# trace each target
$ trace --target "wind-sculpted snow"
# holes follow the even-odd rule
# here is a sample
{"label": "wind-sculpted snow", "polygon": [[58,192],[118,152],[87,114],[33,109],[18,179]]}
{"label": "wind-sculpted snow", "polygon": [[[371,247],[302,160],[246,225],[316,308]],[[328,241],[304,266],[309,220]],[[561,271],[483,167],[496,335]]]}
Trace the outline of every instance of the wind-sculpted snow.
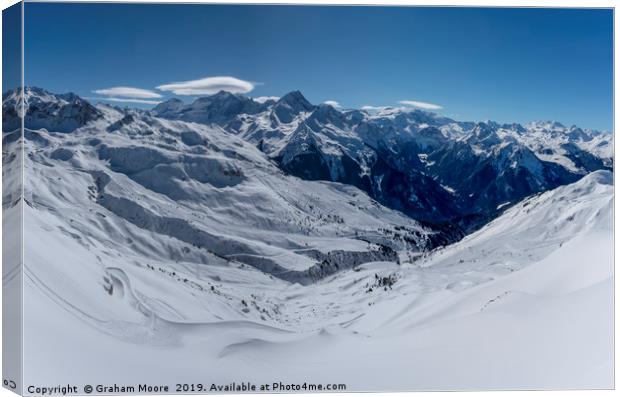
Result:
{"label": "wind-sculpted snow", "polygon": [[159,150],[142,147],[108,147],[104,145],[100,145],[98,150],[99,158],[110,161],[111,169],[117,172],[124,173],[137,182],[149,189],[167,196],[174,200],[192,200],[192,194],[183,188],[183,182],[190,179],[219,188],[234,186],[244,181],[243,172],[231,161],[221,157],[217,158],[212,158],[201,156],[195,156],[181,155],[174,158],[167,156]]}
{"label": "wind-sculpted snow", "polygon": [[100,159],[109,160],[111,169],[117,172],[128,174],[132,174],[153,168],[157,165],[162,164],[172,163],[172,159],[167,157],[159,151],[148,147],[116,147],[110,148],[105,145],[100,145],[98,152]]}
{"label": "wind-sculpted snow", "polygon": [[[102,383],[165,380],[195,382],[207,373],[214,379],[240,377],[258,383],[265,379],[338,379],[354,390],[373,389],[502,388],[607,387],[613,378],[613,282],[613,176],[607,169],[613,161],[603,142],[613,142],[612,135],[549,124],[531,126],[463,123],[421,111],[388,109],[372,113],[312,105],[297,92],[279,101],[256,102],[242,96],[219,95],[190,106],[172,100],[149,112],[96,105],[98,117],[69,132],[32,127],[24,130],[24,322],[26,355],[39,357],[29,375],[42,381],[79,383],[103,365]],[[42,364],[50,357],[64,357],[69,352],[77,370],[69,374]],[[23,141],[20,134],[4,133],[3,144],[7,154]],[[19,156],[3,155],[4,170],[20,167]],[[120,360],[138,371],[130,374],[117,364]],[[16,196],[4,195],[5,212]],[[313,175],[300,175],[314,166],[321,171]]]}
{"label": "wind-sculpted snow", "polygon": [[[372,251],[356,252],[337,250],[324,254],[319,251],[301,251],[301,253],[321,262],[303,271],[291,270],[281,266],[269,258],[263,256],[249,245],[233,239],[208,233],[194,227],[189,223],[182,219],[159,216],[143,208],[134,202],[124,198],[118,198],[105,193],[105,184],[101,183],[102,175],[95,173],[96,182],[98,186],[97,201],[100,205],[121,218],[143,229],[172,237],[181,241],[186,242],[199,249],[204,249],[220,257],[247,264],[283,280],[305,284],[321,279],[337,272],[363,263],[386,260],[398,261],[398,256],[395,251],[385,247]],[[108,176],[103,174],[104,180]]]}

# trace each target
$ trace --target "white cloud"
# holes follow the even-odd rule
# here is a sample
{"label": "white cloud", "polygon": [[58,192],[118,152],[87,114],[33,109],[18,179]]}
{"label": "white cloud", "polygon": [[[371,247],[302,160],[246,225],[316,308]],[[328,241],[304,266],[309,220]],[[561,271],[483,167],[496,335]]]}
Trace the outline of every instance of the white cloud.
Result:
{"label": "white cloud", "polygon": [[161,101],[154,100],[150,100],[135,98],[128,98],[108,97],[87,97],[84,99],[92,100],[105,101],[114,102],[129,103],[148,104],[155,105],[160,103]]}
{"label": "white cloud", "polygon": [[439,105],[419,101],[409,100],[400,100],[399,103],[406,106],[418,108],[428,110],[435,110],[442,109],[443,107]]}
{"label": "white cloud", "polygon": [[361,110],[370,111],[370,112],[374,111],[378,111],[386,109],[388,107],[382,106],[375,106],[369,105],[365,105],[361,107]]}
{"label": "white cloud", "polygon": [[252,91],[256,83],[254,83],[227,76],[218,76],[214,77],[208,77],[196,80],[170,83],[161,85],[155,88],[164,91],[170,91],[177,95],[211,95],[221,91],[227,91],[233,93],[246,93]]}
{"label": "white cloud", "polygon": [[332,100],[331,100],[324,101],[324,104],[329,105],[335,108],[339,108],[342,106],[339,103],[339,102]]}
{"label": "white cloud", "polygon": [[153,91],[149,90],[131,87],[126,87],[121,86],[117,87],[114,87],[102,89],[92,91],[97,94],[102,95],[113,97],[127,98],[152,99],[162,98],[162,95]]}
{"label": "white cloud", "polygon": [[262,96],[258,97],[255,97],[252,99],[256,102],[261,103],[261,104],[271,100],[276,101],[277,101],[281,98],[280,97],[274,96]]}

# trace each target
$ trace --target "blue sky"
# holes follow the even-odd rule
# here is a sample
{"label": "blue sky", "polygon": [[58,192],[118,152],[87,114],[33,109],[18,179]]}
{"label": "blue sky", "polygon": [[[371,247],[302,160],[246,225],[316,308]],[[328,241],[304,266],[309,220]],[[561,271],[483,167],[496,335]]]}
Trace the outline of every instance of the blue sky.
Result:
{"label": "blue sky", "polygon": [[[446,8],[243,6],[112,4],[64,4],[26,3],[25,84],[39,86],[55,92],[71,91],[88,98],[136,99],[144,103],[117,103],[123,105],[149,107],[150,103],[176,96],[187,101],[220,87],[254,96],[280,96],[292,90],[300,90],[312,102],[335,101],[344,108],[368,106],[397,106],[402,101],[462,120],[495,120],[501,122],[526,122],[534,120],[555,120],[588,128],[611,129],[613,106],[613,16],[612,10]],[[115,87],[134,88],[148,91],[118,89],[108,90]]]}
{"label": "blue sky", "polygon": [[5,90],[15,88],[21,86],[21,61],[22,57],[21,48],[21,4],[19,3],[3,10],[2,15],[3,20],[2,29],[2,60],[3,64],[2,71],[2,83]]}

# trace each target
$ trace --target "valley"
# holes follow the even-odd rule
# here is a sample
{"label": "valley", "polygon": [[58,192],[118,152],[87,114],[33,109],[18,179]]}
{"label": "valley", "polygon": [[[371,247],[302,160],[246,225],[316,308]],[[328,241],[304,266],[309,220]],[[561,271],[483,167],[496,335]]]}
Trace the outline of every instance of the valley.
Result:
{"label": "valley", "polygon": [[[350,390],[389,388],[395,384],[406,389],[562,387],[599,387],[610,380],[580,370],[579,361],[595,368],[613,368],[613,231],[613,134],[541,121],[527,125],[456,121],[433,113],[405,108],[339,111],[327,104],[312,105],[297,90],[279,98],[258,102],[250,97],[222,92],[186,104],[174,98],[149,110],[125,109],[89,102],[72,94],[54,94],[38,88],[27,88],[25,98],[28,105],[23,136],[15,128],[15,93],[4,93],[3,156],[6,186],[16,186],[23,168],[24,272],[27,353],[55,356],[73,343],[85,347],[63,356],[79,368],[65,380],[72,383],[91,371],[90,357],[109,368],[101,382],[120,383],[127,379],[119,361],[140,369],[131,379],[146,383],[175,375],[175,381],[196,382],[207,368],[215,380],[259,382],[263,379],[348,383]],[[31,362],[33,378],[58,382],[59,373]],[[21,204],[7,188],[2,205],[8,215]],[[593,343],[586,348],[577,341],[585,336]],[[16,154],[24,148],[24,165]]]}

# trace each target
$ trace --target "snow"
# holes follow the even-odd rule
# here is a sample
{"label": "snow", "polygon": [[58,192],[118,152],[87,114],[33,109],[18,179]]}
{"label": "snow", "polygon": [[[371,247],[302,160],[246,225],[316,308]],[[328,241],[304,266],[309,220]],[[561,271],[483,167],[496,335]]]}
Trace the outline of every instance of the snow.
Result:
{"label": "snow", "polygon": [[[354,186],[334,182],[303,180],[283,173],[267,152],[257,149],[256,139],[271,130],[274,152],[303,150],[304,137],[312,137],[336,170],[338,153],[354,153],[366,145],[353,129],[330,122],[336,109],[314,108],[295,94],[279,99],[291,122],[273,124],[273,109],[244,117],[239,130],[227,125],[157,117],[152,113],[97,105],[97,117],[66,134],[45,128],[25,130],[24,270],[25,384],[94,383],[127,383],[282,382],[346,383],[349,391],[612,388],[613,384],[613,177],[610,171],[589,172],[576,182],[514,202],[500,202],[501,215],[456,243],[428,250],[437,231],[379,203]],[[569,129],[556,123],[504,128],[489,122],[489,131],[478,130],[473,146],[486,155],[493,153],[508,167],[515,161],[539,177],[540,139],[527,136],[534,129],[564,136]],[[362,117],[380,124],[386,116],[407,127],[393,134],[424,135],[425,146],[442,145],[445,140],[469,140],[476,125],[462,124],[426,112],[391,109]],[[14,204],[18,178],[5,179],[4,226],[19,223],[20,207]],[[20,142],[5,142],[4,171],[19,168],[19,158],[8,155]],[[587,145],[605,135],[584,131]],[[543,146],[560,152],[564,137]],[[14,289],[21,279],[6,277],[4,288]],[[240,101],[253,109],[243,98],[226,96],[226,103]],[[159,108],[174,111],[178,105]]]}
{"label": "snow", "polygon": [[[347,383],[350,390],[382,390],[568,388],[611,388],[613,376],[613,243],[610,218],[613,194],[609,173],[602,172],[514,206],[494,222],[463,241],[427,255],[422,261],[400,265],[387,262],[368,263],[307,286],[292,285],[249,268],[221,265],[201,266],[185,262],[171,263],[147,261],[164,272],[147,268],[142,256],[108,253],[103,261],[96,258],[106,254],[98,239],[86,243],[65,233],[47,233],[60,219],[27,209],[26,235],[48,250],[26,250],[26,357],[38,357],[27,362],[26,382],[85,382],[95,372],[99,382],[197,382],[208,372],[209,379],[223,383],[242,379],[256,383],[278,379],[288,382],[314,381]],[[560,228],[537,216],[555,209],[563,214],[573,214],[574,228]],[[398,274],[394,289],[365,292],[376,275]],[[76,370],[69,373],[47,363],[71,360]],[[104,277],[114,280],[115,291],[110,297],[104,287]],[[474,251],[478,262],[472,264],[464,253]],[[264,321],[260,316],[264,307],[270,315]],[[248,314],[243,311],[242,298],[249,306]],[[201,289],[178,279],[189,279]],[[219,293],[210,293],[211,284]]]}
{"label": "snow", "polygon": [[281,98],[280,97],[274,96],[259,96],[261,97],[257,97],[251,98],[255,101],[262,104],[267,102],[270,101],[277,101]]}
{"label": "snow", "polygon": [[511,204],[510,202],[507,202],[503,203],[499,205],[498,205],[496,209],[498,209],[498,210],[507,206]]}

